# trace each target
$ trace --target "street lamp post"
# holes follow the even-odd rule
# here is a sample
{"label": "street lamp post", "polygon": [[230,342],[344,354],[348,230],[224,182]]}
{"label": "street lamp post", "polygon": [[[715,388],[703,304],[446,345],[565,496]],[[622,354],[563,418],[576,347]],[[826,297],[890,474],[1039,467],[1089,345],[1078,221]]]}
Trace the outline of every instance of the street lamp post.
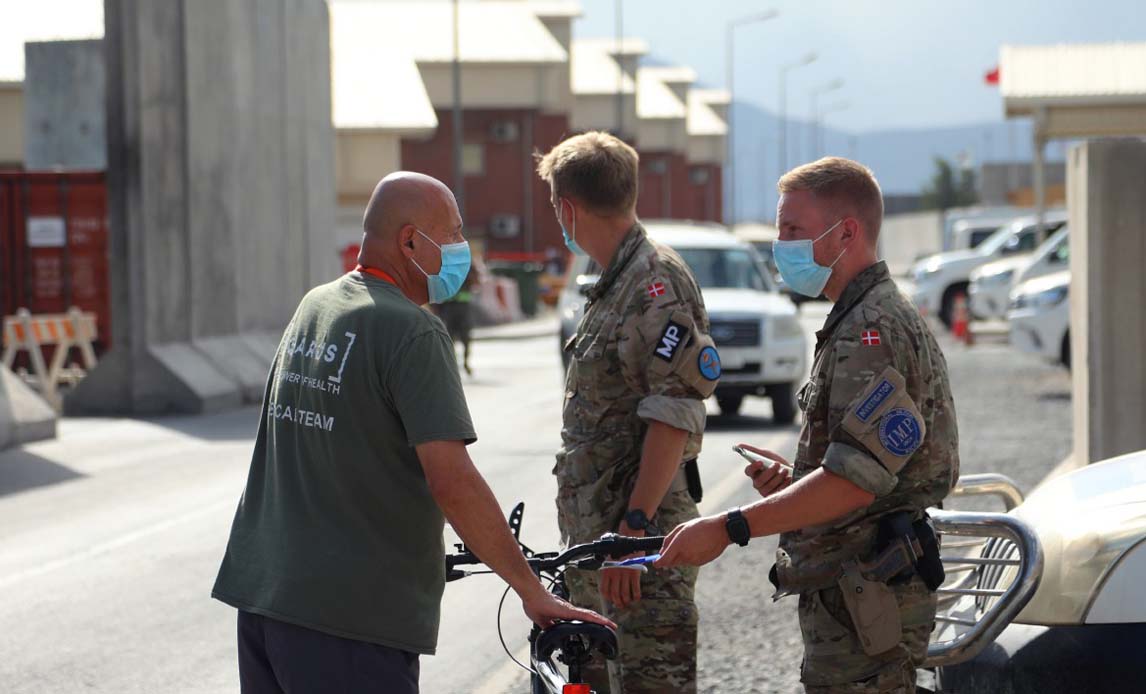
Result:
{"label": "street lamp post", "polygon": [[786,82],[787,74],[790,70],[811,64],[819,57],[813,52],[806,55],[798,61],[781,66],[779,76],[779,117],[780,121],[779,128],[779,175],[782,176],[787,170],[787,132],[788,126],[786,112]]}
{"label": "street lamp post", "polygon": [[615,25],[616,59],[619,67],[616,103],[616,137],[623,139],[624,117],[624,59],[623,36],[623,9],[622,0],[615,0]]}
{"label": "street lamp post", "polygon": [[729,102],[727,114],[726,157],[727,174],[723,184],[729,191],[729,206],[726,223],[730,225],[736,222],[736,197],[734,155],[735,151],[734,136],[734,114],[735,110],[734,73],[734,31],[736,27],[756,22],[763,22],[777,17],[779,13],[775,9],[763,12],[745,16],[729,21],[727,25],[726,56],[726,82],[729,93]]}
{"label": "street lamp post", "polygon": [[828,93],[842,88],[844,84],[843,80],[836,79],[832,81],[814,89],[810,92],[811,100],[811,123],[809,139],[809,161],[818,158],[820,149],[819,144],[820,114],[818,110],[818,99],[819,95]]}
{"label": "street lamp post", "polygon": [[[844,110],[851,106],[850,102],[846,101],[840,101],[828,105],[820,112],[816,127],[818,135],[816,146],[816,152],[815,156],[818,157],[820,152],[824,152],[824,141],[821,123],[823,119],[825,119],[828,114]],[[853,154],[850,158],[855,158]]]}

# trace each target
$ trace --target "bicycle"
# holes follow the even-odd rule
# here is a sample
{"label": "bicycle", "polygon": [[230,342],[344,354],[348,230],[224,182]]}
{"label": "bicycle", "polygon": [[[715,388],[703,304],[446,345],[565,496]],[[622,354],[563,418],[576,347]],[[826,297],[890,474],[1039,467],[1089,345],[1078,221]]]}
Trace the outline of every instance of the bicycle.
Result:
{"label": "bicycle", "polygon": [[[497,620],[499,637],[508,657],[530,673],[531,694],[593,694],[583,681],[582,670],[598,653],[607,659],[616,658],[618,646],[615,632],[606,626],[578,621],[559,622],[545,629],[533,624],[528,639],[530,646],[530,666],[523,665],[509,651],[501,631],[501,612],[509,590],[508,586],[499,603]],[[518,503],[511,512],[508,523],[535,575],[549,582],[548,588],[551,593],[568,601],[569,596],[565,581],[565,571],[569,568],[593,571],[612,566],[635,566],[637,570],[656,557],[644,557],[623,561],[615,561],[632,553],[656,551],[663,546],[664,536],[637,538],[608,533],[596,541],[570,547],[563,552],[535,553],[519,541],[525,503]],[[489,571],[464,571],[456,567],[483,564],[479,558],[460,543],[455,545],[458,553],[446,555],[446,582],[474,575],[493,573]],[[559,662],[568,668],[568,676],[563,676]]]}

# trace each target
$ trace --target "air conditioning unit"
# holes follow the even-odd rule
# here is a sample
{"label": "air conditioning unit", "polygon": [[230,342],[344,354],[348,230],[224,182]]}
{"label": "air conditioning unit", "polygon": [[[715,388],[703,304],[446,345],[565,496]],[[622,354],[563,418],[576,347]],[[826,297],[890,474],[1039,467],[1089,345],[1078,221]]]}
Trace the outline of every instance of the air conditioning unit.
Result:
{"label": "air conditioning unit", "polygon": [[491,237],[501,239],[514,238],[520,235],[521,229],[521,220],[519,216],[508,214],[499,214],[492,217],[489,224],[489,232]]}
{"label": "air conditioning unit", "polygon": [[695,185],[704,185],[708,183],[710,179],[710,173],[708,169],[696,167],[692,169],[689,174],[691,183]]}
{"label": "air conditioning unit", "polygon": [[520,134],[520,129],[518,123],[514,121],[498,121],[493,123],[490,129],[490,137],[496,143],[508,143],[517,141]]}

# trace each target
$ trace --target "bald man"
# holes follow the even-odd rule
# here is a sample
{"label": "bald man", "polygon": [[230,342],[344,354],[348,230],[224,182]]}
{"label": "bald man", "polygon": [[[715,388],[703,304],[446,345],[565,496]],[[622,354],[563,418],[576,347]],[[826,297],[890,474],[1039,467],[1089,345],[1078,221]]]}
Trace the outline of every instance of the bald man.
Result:
{"label": "bald man", "polygon": [[419,655],[435,653],[444,578],[443,514],[464,542],[519,593],[527,616],[544,627],[559,619],[580,619],[613,625],[596,614],[575,608],[547,592],[530,570],[490,490],[465,451],[476,438],[457,371],[452,342],[440,321],[420,306],[446,300],[455,293],[469,270],[469,255],[456,202],[446,185],[428,176],[399,171],[378,184],[365,213],[362,249],[357,270],[307,293],[286,330],[271,370],[247,483],[212,596],[237,608],[240,679],[243,692],[382,691],[402,694],[418,690]]}

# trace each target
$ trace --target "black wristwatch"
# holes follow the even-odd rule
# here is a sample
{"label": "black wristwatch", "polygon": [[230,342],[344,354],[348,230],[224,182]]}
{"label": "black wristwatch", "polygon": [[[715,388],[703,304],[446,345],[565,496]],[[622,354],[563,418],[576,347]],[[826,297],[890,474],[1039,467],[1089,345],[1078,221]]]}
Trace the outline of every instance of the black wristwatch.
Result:
{"label": "black wristwatch", "polygon": [[659,535],[660,531],[649,519],[642,509],[632,509],[627,511],[624,517],[625,522],[631,529],[644,531],[650,535]]}
{"label": "black wristwatch", "polygon": [[728,511],[726,517],[726,530],[731,541],[742,547],[747,546],[751,537],[750,530],[747,520],[743,515],[740,509],[736,508]]}

